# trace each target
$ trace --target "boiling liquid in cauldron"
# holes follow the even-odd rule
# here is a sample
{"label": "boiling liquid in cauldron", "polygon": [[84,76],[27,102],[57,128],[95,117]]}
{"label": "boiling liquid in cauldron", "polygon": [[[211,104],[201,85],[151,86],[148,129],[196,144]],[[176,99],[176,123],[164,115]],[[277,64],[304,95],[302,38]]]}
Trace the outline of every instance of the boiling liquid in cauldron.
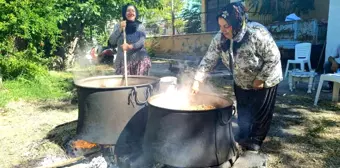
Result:
{"label": "boiling liquid in cauldron", "polygon": [[204,105],[191,105],[188,107],[183,108],[182,110],[194,110],[192,111],[199,110],[211,110],[215,109],[215,107],[211,105],[206,105],[202,104]]}
{"label": "boiling liquid in cauldron", "polygon": [[197,111],[208,110],[212,110],[217,108],[217,102],[215,102],[215,104],[213,99],[206,99],[205,100],[203,96],[197,96],[184,93],[180,93],[172,94],[164,93],[166,94],[162,94],[155,97],[150,102],[152,105],[168,109],[184,111]]}

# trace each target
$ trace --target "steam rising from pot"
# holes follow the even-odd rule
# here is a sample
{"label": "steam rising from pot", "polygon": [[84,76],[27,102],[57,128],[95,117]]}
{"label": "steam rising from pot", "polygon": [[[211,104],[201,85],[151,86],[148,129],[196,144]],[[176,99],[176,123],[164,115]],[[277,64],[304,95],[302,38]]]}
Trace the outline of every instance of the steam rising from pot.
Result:
{"label": "steam rising from pot", "polygon": [[155,98],[150,101],[151,104],[160,107],[168,109],[179,110],[196,111],[205,110],[209,110],[220,107],[223,102],[218,102],[211,96],[203,96],[200,93],[205,93],[207,94],[216,95],[217,92],[212,85],[205,85],[203,88],[202,86],[200,92],[198,95],[192,93],[191,87],[193,81],[190,79],[193,79],[191,74],[183,74],[180,78],[181,83],[178,85],[172,85],[168,83],[160,83],[160,94]]}

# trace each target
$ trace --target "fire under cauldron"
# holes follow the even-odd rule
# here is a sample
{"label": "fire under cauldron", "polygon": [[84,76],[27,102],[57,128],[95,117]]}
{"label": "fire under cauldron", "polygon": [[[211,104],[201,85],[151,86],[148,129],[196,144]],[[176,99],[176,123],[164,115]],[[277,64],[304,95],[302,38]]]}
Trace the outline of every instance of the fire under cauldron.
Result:
{"label": "fire under cauldron", "polygon": [[209,94],[199,94],[193,97],[192,105],[198,105],[203,104],[215,107],[214,109],[209,109],[187,110],[165,107],[158,103],[158,99],[161,99],[161,95],[152,96],[148,101],[148,121],[144,138],[143,151],[144,149],[145,154],[157,162],[174,167],[211,167],[218,166],[229,161],[232,165],[237,156],[237,151],[232,130],[231,121],[234,110],[233,102],[229,99],[222,98],[218,96]]}
{"label": "fire under cauldron", "polygon": [[151,95],[159,86],[159,78],[147,76],[128,76],[128,86],[125,86],[124,76],[114,75],[112,76],[100,76],[87,78],[76,81],[75,84],[77,88],[78,100],[78,113],[77,134],[75,138],[102,145],[114,145],[114,152],[118,155],[133,153],[141,150],[141,146],[147,119],[147,110],[145,105],[147,100]]}

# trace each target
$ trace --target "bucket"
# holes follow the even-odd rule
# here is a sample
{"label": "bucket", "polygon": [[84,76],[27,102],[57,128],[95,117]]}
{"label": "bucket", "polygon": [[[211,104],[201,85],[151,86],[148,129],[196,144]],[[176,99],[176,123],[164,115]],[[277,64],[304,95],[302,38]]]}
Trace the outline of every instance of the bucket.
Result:
{"label": "bucket", "polygon": [[165,92],[170,88],[168,87],[172,87],[175,88],[177,84],[177,78],[172,76],[166,76],[168,77],[164,77],[160,78],[159,88],[159,92]]}

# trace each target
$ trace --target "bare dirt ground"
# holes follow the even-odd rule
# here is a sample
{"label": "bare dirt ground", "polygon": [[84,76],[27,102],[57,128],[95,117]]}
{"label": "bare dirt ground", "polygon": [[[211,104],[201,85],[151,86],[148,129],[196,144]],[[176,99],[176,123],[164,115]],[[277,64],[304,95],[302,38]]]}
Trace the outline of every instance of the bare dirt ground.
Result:
{"label": "bare dirt ground", "polygon": [[[54,128],[57,126],[77,119],[77,106],[73,105],[68,102],[49,101],[39,102],[31,102],[19,101],[10,103],[4,108],[0,109],[0,152],[0,167],[6,168],[9,167],[33,167],[37,165],[37,163],[42,162],[42,158],[55,156],[62,157],[66,157],[64,150],[62,149],[60,145],[62,141],[66,140],[67,136],[53,137],[48,137],[49,132],[53,132]],[[69,127],[71,129],[64,129],[62,134],[71,135],[75,133],[76,124],[74,124]]]}

